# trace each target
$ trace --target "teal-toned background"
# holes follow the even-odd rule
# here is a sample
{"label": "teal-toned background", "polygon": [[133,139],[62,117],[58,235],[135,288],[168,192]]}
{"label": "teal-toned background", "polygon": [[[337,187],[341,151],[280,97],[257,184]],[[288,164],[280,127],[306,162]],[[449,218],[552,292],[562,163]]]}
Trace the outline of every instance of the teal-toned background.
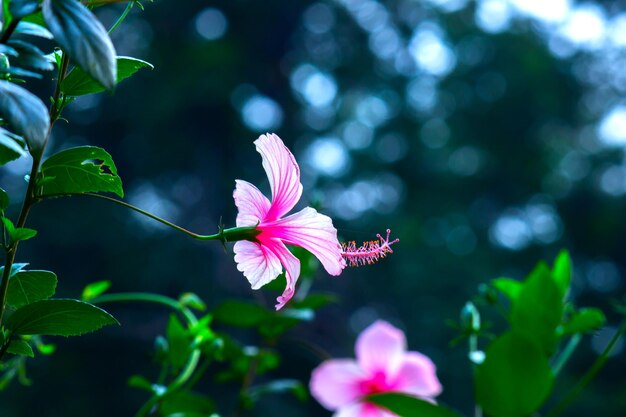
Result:
{"label": "teal-toned background", "polygon": [[[608,303],[623,296],[626,236],[626,106],[626,15],[623,1],[597,2],[480,0],[211,1],[160,1],[135,10],[113,37],[119,54],[139,57],[156,65],[120,85],[114,95],[87,96],[70,105],[66,114],[70,124],[58,123],[48,152],[86,143],[104,147],[113,155],[130,202],[200,233],[214,233],[220,220],[232,227],[236,214],[232,193],[236,177],[269,188],[252,141],[263,131],[277,132],[293,151],[302,168],[304,188],[302,206],[312,202],[333,217],[342,239],[365,241],[388,228],[401,240],[393,256],[374,266],[345,271],[339,278],[320,272],[313,290],[338,293],[342,303],[324,308],[315,320],[290,334],[313,341],[337,357],[352,356],[356,334],[379,317],[406,330],[409,346],[432,357],[445,390],[440,399],[467,414],[472,410],[471,370],[464,345],[449,347],[457,332],[445,322],[456,319],[465,302],[478,294],[478,285],[498,276],[523,277],[540,258],[551,261],[562,247],[571,250],[575,265],[573,298],[578,306],[599,306],[607,311],[608,326],[593,337],[587,337],[558,382],[554,393],[562,395],[591,363],[620,321]],[[77,197],[47,202],[32,209],[31,223],[40,236],[20,247],[18,262],[31,262],[33,268],[54,270],[60,278],[58,296],[76,297],[88,282],[111,279],[114,291],[151,291],[175,296],[188,290],[197,293],[213,307],[226,298],[253,299],[272,306],[274,292],[253,292],[227,252],[217,243],[199,243],[106,202]],[[125,384],[132,374],[154,375],[157,369],[151,358],[153,339],[165,330],[167,311],[135,305],[110,307],[123,325],[80,338],[53,340],[60,348],[52,358],[38,356],[27,365],[32,387],[13,386],[0,394],[0,415],[10,417],[132,416],[146,396]],[[566,414],[572,417],[623,416],[626,360],[620,344],[608,367]],[[249,416],[328,416],[313,400],[303,403],[286,395],[266,398]],[[282,344],[283,366],[270,376],[307,379],[319,360],[295,344]],[[2,186],[14,195],[23,192],[27,160],[11,163],[2,172]],[[198,388],[223,400],[219,411],[228,417],[235,405],[235,386],[214,386],[208,377]],[[123,8],[115,6],[97,11],[104,23],[111,24]],[[50,95],[49,82],[33,82],[42,97]]]}

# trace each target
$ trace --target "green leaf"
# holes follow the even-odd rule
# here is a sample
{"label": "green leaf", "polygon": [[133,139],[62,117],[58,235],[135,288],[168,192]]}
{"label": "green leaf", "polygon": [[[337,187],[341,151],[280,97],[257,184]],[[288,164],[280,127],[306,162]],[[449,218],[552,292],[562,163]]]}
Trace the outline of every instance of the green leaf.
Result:
{"label": "green leaf", "polygon": [[8,195],[4,189],[0,188],[0,211],[4,211],[9,206],[10,202],[9,196]]}
{"label": "green leaf", "polygon": [[485,361],[477,367],[475,378],[476,394],[476,400],[483,408],[486,415],[501,417],[526,417],[532,415],[543,403],[551,392],[554,378],[549,365],[548,359],[538,344],[523,335],[512,332],[507,332],[494,341],[487,349]]}
{"label": "green leaf", "polygon": [[50,299],[35,302],[22,307],[14,312],[6,322],[6,327],[15,334],[24,335],[43,335],[74,336],[95,331],[106,325],[119,324],[115,318],[100,308],[90,304],[76,300],[66,299]]}
{"label": "green leaf", "polygon": [[190,348],[191,339],[187,330],[177,318],[175,315],[171,315],[168,324],[166,332],[168,345],[168,356],[170,364],[177,370],[182,368],[188,359]]}
{"label": "green leaf", "polygon": [[55,293],[57,282],[57,277],[53,272],[40,270],[33,270],[29,271],[19,271],[10,278],[7,293],[7,304],[15,308],[19,308],[28,304],[51,297]]}
{"label": "green leaf", "polygon": [[214,321],[233,326],[246,328],[256,326],[262,321],[272,316],[272,313],[262,307],[255,304],[230,300],[232,301],[226,301],[219,305],[214,312]]}
{"label": "green leaf", "polygon": [[47,138],[50,122],[48,111],[43,102],[37,97],[23,88],[7,81],[0,80],[0,115],[4,120],[8,122],[15,132],[23,137],[28,145],[32,154],[37,155],[40,153]]}
{"label": "green leaf", "polygon": [[[94,80],[80,68],[74,68],[67,76],[61,84],[61,88],[64,94],[68,96],[79,96],[97,93],[105,91],[105,88],[99,83]],[[135,74],[139,70],[145,68],[154,69],[153,65],[145,61],[130,57],[123,57],[121,56],[117,58],[117,83],[121,82]]]}
{"label": "green leaf", "polygon": [[547,355],[553,354],[557,341],[557,328],[561,322],[563,315],[563,308],[561,292],[554,280],[552,273],[546,264],[542,262],[532,271],[524,283],[522,289],[512,307],[510,322],[513,330],[525,334],[539,344]]}
{"label": "green leaf", "polygon": [[166,396],[159,407],[160,415],[167,417],[174,416],[200,416],[209,416],[214,410],[214,405],[212,401],[206,397],[192,392],[184,391],[179,391],[179,392]]}
{"label": "green leaf", "polygon": [[145,390],[149,392],[154,392],[155,385],[153,384],[148,380],[144,377],[140,375],[132,375],[129,379],[127,384],[131,387]]}
{"label": "green leaf", "polygon": [[523,287],[523,283],[517,280],[509,278],[499,278],[492,280],[492,284],[495,288],[512,301],[514,301],[518,298],[521,291]]}
{"label": "green leaf", "polygon": [[43,0],[42,7],[43,16],[48,28],[58,43],[69,55],[72,60],[90,76],[101,84],[108,90],[112,90],[116,84],[116,75],[117,69],[115,60],[116,56],[114,47],[106,30],[92,12],[80,2],[75,0]]}
{"label": "green leaf", "polygon": [[272,339],[277,337],[294,327],[303,322],[312,321],[316,315],[313,309],[298,309],[288,308],[277,312],[269,312],[268,317],[259,322],[257,326],[259,333],[266,338]]}
{"label": "green leaf", "polygon": [[554,279],[557,285],[561,292],[563,298],[565,297],[569,289],[571,281],[572,275],[572,265],[570,257],[567,251],[564,250],[560,252],[555,261],[553,269],[553,273]]}
{"label": "green leaf", "polygon": [[37,232],[36,230],[28,228],[16,228],[13,233],[11,238],[15,241],[23,241],[28,240],[36,236]]}
{"label": "green leaf", "polygon": [[17,355],[21,355],[29,357],[34,357],[34,353],[31,346],[27,342],[23,340],[12,340],[6,352]]}
{"label": "green leaf", "polygon": [[36,11],[39,5],[39,0],[10,0],[9,5],[9,10],[13,19],[20,19],[23,17],[33,13]]}
{"label": "green leaf", "polygon": [[562,333],[566,335],[580,333],[584,333],[596,330],[603,326],[606,321],[606,318],[604,314],[601,310],[594,308],[584,308],[574,313],[570,320],[562,325]]}
{"label": "green leaf", "polygon": [[385,393],[372,395],[367,398],[367,401],[385,408],[399,416],[406,417],[459,417],[461,415],[441,405],[435,405],[423,400],[414,397],[399,393]]}
{"label": "green leaf", "polygon": [[103,281],[99,281],[91,283],[86,286],[82,292],[81,299],[84,301],[89,301],[101,295],[109,289],[111,285],[111,281],[104,280]]}
{"label": "green leaf", "polygon": [[192,308],[199,311],[206,311],[206,305],[204,302],[197,294],[188,292],[189,293],[184,293],[180,296],[179,301],[182,305]]}
{"label": "green leaf", "polygon": [[261,396],[268,394],[274,394],[291,393],[298,399],[305,402],[308,398],[308,391],[301,381],[293,379],[277,379],[270,382],[251,387],[248,391],[248,396],[251,401],[255,402],[259,400]]}
{"label": "green leaf", "polygon": [[291,308],[300,309],[311,309],[316,310],[325,306],[332,303],[339,303],[339,298],[334,294],[317,293],[315,294],[310,294],[305,298],[301,300],[291,300]]}
{"label": "green leaf", "polygon": [[15,242],[29,239],[33,237],[37,234],[36,230],[27,228],[15,228],[13,222],[8,218],[2,217],[2,221],[9,236],[12,241]]}
{"label": "green leaf", "polygon": [[50,157],[42,164],[38,183],[40,196],[73,193],[102,192],[112,192],[123,198],[123,190],[121,180],[117,173],[117,169],[110,155],[104,150],[98,147],[86,146],[64,150]]}
{"label": "green leaf", "polygon": [[22,156],[26,156],[26,145],[22,138],[0,127],[0,165],[3,165]]}

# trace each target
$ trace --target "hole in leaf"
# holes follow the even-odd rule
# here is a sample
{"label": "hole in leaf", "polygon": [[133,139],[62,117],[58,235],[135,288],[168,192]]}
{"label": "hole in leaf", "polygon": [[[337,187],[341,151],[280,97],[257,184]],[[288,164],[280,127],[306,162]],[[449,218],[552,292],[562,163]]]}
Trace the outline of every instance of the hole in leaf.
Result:
{"label": "hole in leaf", "polygon": [[101,173],[104,174],[113,176],[114,175],[110,167],[111,166],[106,165],[104,160],[98,159],[87,159],[82,162],[81,165],[90,164],[92,164],[96,166],[99,166]]}

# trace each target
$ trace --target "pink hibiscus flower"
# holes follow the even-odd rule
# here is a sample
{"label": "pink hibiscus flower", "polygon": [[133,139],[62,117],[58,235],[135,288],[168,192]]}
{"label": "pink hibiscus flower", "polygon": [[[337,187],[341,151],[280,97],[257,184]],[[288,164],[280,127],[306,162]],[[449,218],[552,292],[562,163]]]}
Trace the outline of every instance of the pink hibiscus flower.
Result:
{"label": "pink hibiscus flower", "polygon": [[364,330],[358,337],[355,348],[357,359],[334,359],[326,361],[313,371],[310,386],[311,393],[318,402],[331,411],[336,411],[333,417],[391,417],[396,415],[363,400],[366,396],[377,393],[396,392],[411,395],[429,401],[441,393],[442,387],[436,375],[435,365],[429,358],[418,352],[406,351],[406,340],[403,332],[384,321],[377,321]]}
{"label": "pink hibiscus flower", "polygon": [[276,310],[283,307],[294,295],[296,282],[300,274],[300,262],[287,248],[285,244],[299,246],[309,251],[318,258],[328,273],[335,276],[340,274],[346,265],[332,220],[327,216],[321,214],[311,207],[307,207],[297,213],[284,217],[298,202],[302,193],[299,168],[293,155],[276,134],[261,135],[255,142],[257,151],[262,155],[262,164],[269,180],[273,200],[268,200],[254,185],[242,180],[237,180],[233,196],[239,211],[236,220],[237,227],[255,227],[259,233],[251,240],[240,240],[234,245],[235,259],[238,268],[249,281],[253,289],[258,289],[276,278],[284,268],[287,285],[282,295],[277,298]]}

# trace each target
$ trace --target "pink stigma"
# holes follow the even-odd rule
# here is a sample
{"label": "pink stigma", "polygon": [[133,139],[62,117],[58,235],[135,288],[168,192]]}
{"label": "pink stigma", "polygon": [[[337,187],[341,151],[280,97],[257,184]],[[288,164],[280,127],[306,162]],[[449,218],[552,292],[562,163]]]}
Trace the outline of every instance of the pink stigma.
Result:
{"label": "pink stigma", "polygon": [[346,243],[342,243],[342,252],[341,254],[349,267],[355,267],[372,264],[387,256],[387,254],[394,253],[390,246],[400,240],[396,239],[390,242],[390,229],[387,229],[387,235],[385,239],[379,234],[377,234],[378,240],[367,241],[357,248],[355,240]]}

